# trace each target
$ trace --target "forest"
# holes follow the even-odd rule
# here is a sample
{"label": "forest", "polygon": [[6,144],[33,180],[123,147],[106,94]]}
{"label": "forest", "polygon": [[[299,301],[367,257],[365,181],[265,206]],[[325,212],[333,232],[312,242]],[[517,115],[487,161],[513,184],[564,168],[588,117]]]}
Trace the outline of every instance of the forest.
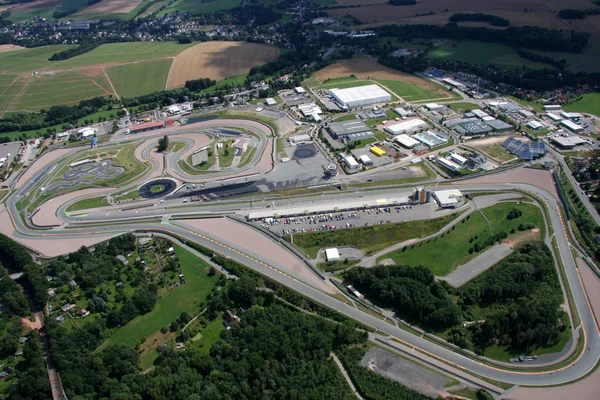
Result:
{"label": "forest", "polygon": [[480,13],[457,13],[452,15],[448,20],[452,22],[473,21],[489,22],[492,26],[507,27],[510,25],[510,21],[504,18],[495,15]]}
{"label": "forest", "polygon": [[[482,353],[490,345],[504,346],[515,352],[530,352],[540,348],[553,346],[558,343],[562,331],[566,328],[561,322],[563,312],[559,307],[564,302],[554,262],[549,249],[542,242],[532,242],[524,245],[500,263],[459,288],[453,288],[444,282],[436,282],[430,271],[425,267],[379,266],[372,268],[353,268],[345,274],[345,279],[368,298],[381,306],[394,309],[402,318],[447,336],[455,345]],[[468,329],[463,327],[462,322],[484,320]]]}

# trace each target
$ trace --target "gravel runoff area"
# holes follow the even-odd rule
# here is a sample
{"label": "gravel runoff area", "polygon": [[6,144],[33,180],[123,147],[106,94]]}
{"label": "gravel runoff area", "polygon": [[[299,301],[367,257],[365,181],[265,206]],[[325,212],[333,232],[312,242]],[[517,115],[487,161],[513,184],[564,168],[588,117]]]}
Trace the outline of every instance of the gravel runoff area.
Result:
{"label": "gravel runoff area", "polygon": [[59,149],[46,153],[37,159],[23,174],[19,179],[16,184],[14,189],[17,189],[23,185],[27,181],[43,168],[52,163],[63,157],[70,152],[74,150],[71,149]]}
{"label": "gravel runoff area", "polygon": [[258,231],[237,222],[224,218],[208,218],[206,219],[193,219],[181,221],[179,224],[194,231],[207,234],[231,243],[235,243],[237,247],[242,249],[250,255],[253,253],[285,269],[284,273],[290,271],[301,276],[308,282],[320,289],[332,293],[336,291],[328,285],[313,272],[296,256],[282,246]]}
{"label": "gravel runoff area", "polygon": [[369,350],[363,357],[360,364],[382,375],[387,378],[398,382],[427,396],[434,398],[438,398],[440,393],[444,391],[444,386],[447,380],[445,376],[428,369],[422,367],[413,362],[395,355],[378,347],[373,346]]}
{"label": "gravel runoff area", "polygon": [[33,216],[30,222],[39,227],[61,226],[63,223],[57,216],[57,211],[60,206],[76,198],[81,197],[92,196],[101,193],[109,193],[115,189],[109,188],[96,188],[92,189],[88,189],[80,190],[62,195],[44,202]]}
{"label": "gravel runoff area", "polygon": [[50,258],[55,257],[73,252],[77,250],[82,246],[88,247],[107,240],[116,235],[113,234],[101,235],[100,234],[88,237],[82,237],[77,239],[71,238],[64,240],[60,236],[46,237],[38,236],[29,238],[15,237],[14,227],[10,217],[3,204],[0,208],[0,233],[10,237],[25,246],[39,254],[45,258]]}
{"label": "gravel runoff area", "polygon": [[[546,388],[531,388],[519,387],[510,393],[500,398],[507,400],[559,400],[570,399],[585,400],[598,399],[599,395],[600,369],[597,369],[584,379],[572,384]],[[577,258],[577,266],[587,294],[596,318],[600,317],[600,281],[593,271],[581,258]]]}
{"label": "gravel runoff area", "polygon": [[459,287],[466,283],[477,276],[490,268],[512,253],[514,247],[509,243],[501,243],[487,250],[462,266],[460,266],[452,273],[439,279],[444,280],[454,287]]}
{"label": "gravel runoff area", "polygon": [[460,181],[455,183],[457,185],[485,184],[508,183],[522,183],[529,184],[543,188],[555,197],[559,198],[558,194],[555,187],[552,175],[549,171],[529,168],[517,168],[508,171]]}

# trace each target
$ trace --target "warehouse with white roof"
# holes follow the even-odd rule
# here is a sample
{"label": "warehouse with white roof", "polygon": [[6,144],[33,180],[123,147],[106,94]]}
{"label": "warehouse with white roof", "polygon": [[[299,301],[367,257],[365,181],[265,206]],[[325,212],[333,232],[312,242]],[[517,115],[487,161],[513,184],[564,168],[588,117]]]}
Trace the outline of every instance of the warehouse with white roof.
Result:
{"label": "warehouse with white roof", "polygon": [[570,120],[565,119],[565,120],[560,121],[560,124],[567,128],[568,129],[574,132],[579,132],[583,130],[584,128],[581,126]]}
{"label": "warehouse with white roof", "polygon": [[434,191],[433,195],[436,200],[441,208],[455,208],[462,204],[463,198],[462,193],[457,189],[447,189],[449,190]]}
{"label": "warehouse with white roof", "polygon": [[330,92],[337,103],[342,106],[354,107],[390,101],[391,99],[391,94],[386,91],[378,85],[374,84],[370,85],[341,89],[331,89]]}
{"label": "warehouse with white roof", "polygon": [[421,130],[429,128],[429,125],[424,121],[420,119],[413,119],[409,120],[406,120],[393,125],[389,125],[385,127],[385,131],[393,135],[396,135],[406,133],[412,133],[417,132]]}
{"label": "warehouse with white roof", "polygon": [[399,144],[404,147],[409,149],[419,145],[420,142],[405,134],[396,135],[393,139],[394,142]]}

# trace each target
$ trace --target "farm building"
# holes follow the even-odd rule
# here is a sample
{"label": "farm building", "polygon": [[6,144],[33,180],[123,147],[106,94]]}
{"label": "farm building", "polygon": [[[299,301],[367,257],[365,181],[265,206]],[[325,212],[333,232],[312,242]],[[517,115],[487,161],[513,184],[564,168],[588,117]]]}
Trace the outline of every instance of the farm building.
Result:
{"label": "farm building", "polygon": [[469,135],[475,136],[476,135],[482,135],[488,133],[493,129],[489,125],[483,122],[479,121],[468,121],[458,125]]}
{"label": "farm building", "polygon": [[349,169],[356,169],[360,167],[360,165],[353,156],[349,155],[347,157],[346,155],[343,159],[346,165]]}
{"label": "farm building", "polygon": [[568,129],[574,132],[579,132],[583,130],[583,127],[570,120],[563,120],[559,123]]}
{"label": "farm building", "polygon": [[390,125],[385,128],[385,131],[393,135],[396,135],[406,133],[413,133],[427,128],[430,126],[426,122],[420,119],[410,119],[412,120],[407,120],[400,122],[396,124]]}
{"label": "farm building", "polygon": [[376,146],[374,146],[370,148],[370,152],[374,154],[379,157],[383,156],[387,154],[386,151]]}
{"label": "farm building", "polygon": [[143,124],[134,125],[127,131],[132,134],[147,131],[164,128],[165,124],[163,121],[154,121],[156,122],[141,123]]}
{"label": "farm building", "polygon": [[413,135],[413,138],[419,141],[430,148],[438,146],[448,142],[448,138],[437,133],[430,131],[423,132]]}
{"label": "farm building", "polygon": [[377,103],[390,101],[392,96],[378,85],[372,84],[374,85],[369,85],[343,89],[331,89],[330,92],[336,102],[342,106],[354,107]]}
{"label": "farm building", "polygon": [[455,208],[461,204],[463,200],[463,196],[461,192],[457,189],[448,189],[450,190],[434,191],[433,194],[438,203],[441,208]]}
{"label": "farm building", "polygon": [[587,142],[579,137],[574,135],[572,136],[557,136],[559,135],[549,138],[552,143],[563,149],[572,149],[580,145],[587,144]]}
{"label": "farm building", "polygon": [[359,120],[352,120],[349,121],[332,122],[328,124],[328,128],[332,136],[337,139],[345,137],[351,134],[366,132],[371,132],[371,129],[363,122]]}
{"label": "farm building", "polygon": [[461,166],[452,161],[442,157],[438,157],[436,161],[442,166],[452,171],[458,171],[463,168],[461,168]]}
{"label": "farm building", "polygon": [[289,143],[295,146],[298,145],[311,142],[312,141],[312,137],[310,135],[306,134],[302,134],[300,135],[292,136],[288,138]]}
{"label": "farm building", "polygon": [[490,121],[485,121],[486,124],[491,127],[494,132],[504,132],[513,130],[513,126],[503,121],[499,120],[488,120]]}
{"label": "farm building", "polygon": [[340,255],[337,248],[327,248],[325,251],[326,256],[326,260],[327,262],[336,261],[340,261],[341,259]]}
{"label": "farm building", "polygon": [[268,106],[273,106],[277,104],[276,100],[273,98],[268,98],[265,100],[265,104]]}
{"label": "farm building", "polygon": [[364,154],[359,157],[360,162],[364,165],[366,166],[368,165],[372,165],[373,163],[373,162],[368,155]]}
{"label": "farm building", "polygon": [[562,121],[562,117],[554,113],[550,112],[549,111],[546,115],[548,118],[555,122],[558,122]]}
{"label": "farm building", "polygon": [[371,139],[375,138],[375,136],[373,132],[369,131],[367,132],[361,132],[352,134],[345,136],[349,143],[350,142]]}
{"label": "farm building", "polygon": [[543,124],[539,122],[534,120],[535,121],[529,121],[527,124],[528,127],[534,130],[537,130],[544,127],[544,125]]}
{"label": "farm building", "polygon": [[419,141],[416,140],[409,136],[405,134],[396,135],[393,139],[394,142],[399,144],[404,147],[409,149],[414,147],[418,145]]}

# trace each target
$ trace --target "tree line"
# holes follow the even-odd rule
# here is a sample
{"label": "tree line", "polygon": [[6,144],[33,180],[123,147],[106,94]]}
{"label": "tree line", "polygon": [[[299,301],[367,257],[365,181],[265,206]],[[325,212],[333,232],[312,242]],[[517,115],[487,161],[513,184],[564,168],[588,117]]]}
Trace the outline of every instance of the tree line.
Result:
{"label": "tree line", "polygon": [[494,15],[482,13],[457,13],[452,15],[448,20],[453,23],[466,21],[489,22],[493,26],[503,27],[507,27],[510,25],[510,21],[504,18]]}
{"label": "tree line", "polygon": [[600,14],[600,9],[564,9],[559,11],[559,16],[564,19],[584,19],[588,15],[596,15]]}

